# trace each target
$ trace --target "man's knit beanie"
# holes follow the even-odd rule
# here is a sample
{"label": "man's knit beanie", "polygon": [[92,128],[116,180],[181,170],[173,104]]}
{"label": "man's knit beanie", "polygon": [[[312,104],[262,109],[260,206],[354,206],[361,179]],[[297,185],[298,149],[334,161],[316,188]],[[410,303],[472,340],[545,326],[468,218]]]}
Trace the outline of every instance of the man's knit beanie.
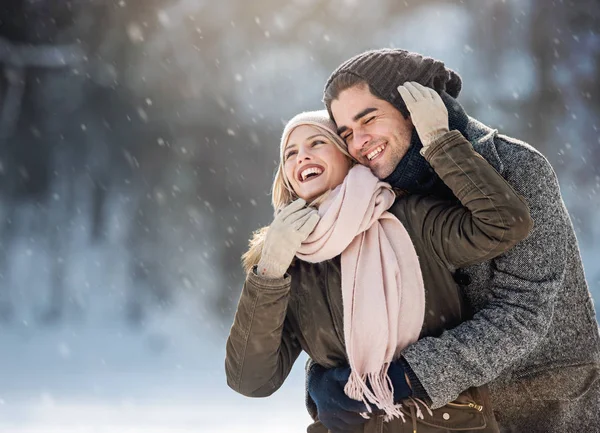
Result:
{"label": "man's knit beanie", "polygon": [[445,67],[444,63],[438,60],[415,53],[400,49],[379,49],[364,52],[353,57],[340,65],[330,76],[326,83],[324,91],[327,108],[331,114],[330,101],[326,100],[329,87],[335,80],[344,79],[344,75],[348,74],[362,79],[367,82],[378,97],[389,102],[399,110],[407,118],[409,113],[398,91],[397,87],[409,81],[414,81],[431,88],[440,93],[444,91],[455,99],[461,91],[462,83],[460,76],[452,70]]}

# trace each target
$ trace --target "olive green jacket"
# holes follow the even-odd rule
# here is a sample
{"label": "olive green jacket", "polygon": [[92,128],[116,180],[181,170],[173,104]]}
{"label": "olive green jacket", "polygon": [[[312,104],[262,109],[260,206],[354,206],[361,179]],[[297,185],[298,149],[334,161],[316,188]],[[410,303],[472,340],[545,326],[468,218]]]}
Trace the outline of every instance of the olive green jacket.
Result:
{"label": "olive green jacket", "polygon": [[[469,318],[459,288],[452,273],[455,269],[488,260],[500,254],[526,238],[532,226],[527,204],[494,169],[479,155],[459,132],[451,131],[435,142],[424,155],[441,179],[449,186],[460,203],[427,196],[412,195],[399,198],[390,210],[403,224],[411,237],[419,259],[426,290],[425,320],[421,336],[436,336]],[[340,261],[338,257],[328,261],[314,264],[296,260],[282,279],[267,279],[250,272],[247,276],[227,343],[225,366],[228,384],[232,389],[246,396],[259,397],[269,396],[281,386],[302,350],[306,351],[314,361],[329,368],[348,364],[344,341],[340,268]],[[477,431],[497,431],[485,388],[470,388],[455,401],[435,410],[433,418],[425,413],[425,419],[417,421],[407,409],[408,420],[404,424],[400,418],[384,424],[382,416],[374,416],[359,430],[366,432],[392,432],[413,431],[413,423],[418,424],[418,432],[440,432],[455,428]],[[315,419],[308,432],[324,432],[328,431]]]}

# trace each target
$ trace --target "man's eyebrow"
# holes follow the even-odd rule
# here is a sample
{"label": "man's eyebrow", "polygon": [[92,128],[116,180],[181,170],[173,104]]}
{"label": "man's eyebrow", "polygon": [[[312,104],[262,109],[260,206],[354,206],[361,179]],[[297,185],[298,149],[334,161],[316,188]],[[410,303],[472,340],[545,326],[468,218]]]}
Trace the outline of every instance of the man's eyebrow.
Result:
{"label": "man's eyebrow", "polygon": [[373,107],[369,107],[371,108],[367,108],[360,112],[356,115],[353,117],[353,121],[357,121],[361,118],[370,113],[377,110],[377,108]]}
{"label": "man's eyebrow", "polygon": [[346,126],[342,126],[337,129],[337,133],[339,136],[348,129]]}
{"label": "man's eyebrow", "polygon": [[[353,121],[357,121],[368,114],[372,112],[377,110],[378,109],[374,107],[370,107],[363,110],[357,114],[352,118]],[[337,134],[340,135],[348,129],[348,127],[344,126],[342,126],[337,129]]]}

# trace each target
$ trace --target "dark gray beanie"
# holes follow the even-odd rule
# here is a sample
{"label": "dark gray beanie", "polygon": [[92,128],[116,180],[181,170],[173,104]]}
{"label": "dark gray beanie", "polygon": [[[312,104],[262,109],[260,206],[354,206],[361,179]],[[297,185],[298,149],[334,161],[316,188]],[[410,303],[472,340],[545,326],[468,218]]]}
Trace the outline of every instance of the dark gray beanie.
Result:
{"label": "dark gray beanie", "polygon": [[[444,63],[438,60],[415,53],[400,49],[379,49],[364,52],[353,57],[340,65],[330,76],[326,83],[324,92],[327,96],[327,90],[334,80],[342,78],[342,75],[349,74],[360,78],[367,82],[376,95],[394,105],[406,118],[410,115],[398,91],[397,87],[408,81],[414,81],[434,89],[440,94],[443,90],[455,99],[461,91],[462,83],[460,76],[452,70],[445,67]],[[329,112],[330,110],[330,106],[326,106]]]}

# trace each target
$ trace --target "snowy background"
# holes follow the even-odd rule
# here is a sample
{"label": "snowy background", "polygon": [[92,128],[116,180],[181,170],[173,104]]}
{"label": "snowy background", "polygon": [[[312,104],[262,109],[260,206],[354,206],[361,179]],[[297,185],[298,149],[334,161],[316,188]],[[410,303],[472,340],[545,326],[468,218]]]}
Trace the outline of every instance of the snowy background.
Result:
{"label": "snowy background", "polygon": [[375,0],[369,4],[355,0],[234,1],[182,0],[3,0],[0,9],[0,225],[0,432],[204,432],[303,432],[309,420],[303,406],[303,356],[286,383],[272,398],[252,400],[227,389],[223,369],[224,345],[243,280],[239,259],[253,230],[270,222],[269,190],[278,153],[279,134],[285,121],[301,110],[319,108],[323,84],[331,70],[348,57],[371,47],[402,47],[442,59],[464,77],[460,99],[470,114],[507,134],[527,141],[545,154],[555,168],[579,238],[590,289],[600,303],[600,93],[600,3],[592,0],[463,0],[459,1]]}

